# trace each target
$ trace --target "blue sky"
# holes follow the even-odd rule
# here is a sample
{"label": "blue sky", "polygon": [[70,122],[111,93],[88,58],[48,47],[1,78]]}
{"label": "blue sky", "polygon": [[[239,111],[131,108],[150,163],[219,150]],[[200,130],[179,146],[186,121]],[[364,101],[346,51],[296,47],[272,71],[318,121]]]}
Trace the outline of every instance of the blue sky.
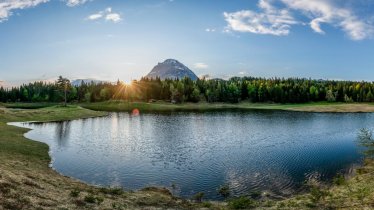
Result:
{"label": "blue sky", "polygon": [[213,77],[250,76],[273,77],[301,77],[323,79],[374,80],[374,1],[367,0],[231,0],[53,0],[0,0],[0,84],[6,85],[38,80],[53,79],[60,75],[73,79],[82,78],[93,78],[113,81],[119,79],[127,81],[146,75],[157,63],[169,58],[175,58],[189,67],[198,75],[209,75]]}

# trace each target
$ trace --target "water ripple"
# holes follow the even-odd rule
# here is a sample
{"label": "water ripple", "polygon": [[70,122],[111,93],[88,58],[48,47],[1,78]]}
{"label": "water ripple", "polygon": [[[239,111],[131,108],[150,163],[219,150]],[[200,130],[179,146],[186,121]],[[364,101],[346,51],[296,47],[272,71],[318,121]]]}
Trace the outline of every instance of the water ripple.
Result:
{"label": "water ripple", "polygon": [[339,172],[349,171],[352,165],[360,161],[360,156],[354,143],[357,130],[373,121],[374,114],[326,114],[275,112],[212,112],[204,113],[145,114],[134,118],[126,113],[114,113],[107,117],[70,121],[58,123],[34,123],[21,125],[34,129],[25,135],[29,138],[46,142],[50,147],[54,168],[65,175],[71,176],[90,183],[108,186],[121,186],[127,189],[138,189],[152,185],[169,187],[177,195],[188,197],[199,191],[205,192],[206,197],[212,199],[222,199],[216,192],[221,185],[228,185],[233,196],[262,192],[275,196],[287,196],[305,189],[305,181],[328,181]]}

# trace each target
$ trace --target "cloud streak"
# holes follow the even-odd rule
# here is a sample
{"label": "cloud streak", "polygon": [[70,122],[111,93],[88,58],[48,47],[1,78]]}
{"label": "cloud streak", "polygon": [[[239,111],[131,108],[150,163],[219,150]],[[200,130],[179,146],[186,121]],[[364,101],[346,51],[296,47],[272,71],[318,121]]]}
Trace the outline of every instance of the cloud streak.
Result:
{"label": "cloud streak", "polygon": [[[30,8],[38,6],[40,4],[46,3],[50,1],[51,0],[0,0],[0,23],[8,20],[11,15],[12,17],[13,11],[18,10]],[[71,7],[83,4],[92,0],[66,0],[66,5]]]}
{"label": "cloud streak", "polygon": [[112,8],[109,7],[104,10],[90,15],[85,19],[89,20],[93,20],[92,21],[96,20],[105,19],[106,21],[110,21],[114,23],[120,22],[122,19],[120,14],[118,13],[112,12]]}
{"label": "cloud streak", "polygon": [[66,2],[67,6],[68,6],[72,7],[86,3],[88,0],[67,0],[67,4]]}
{"label": "cloud streak", "polygon": [[12,11],[20,9],[24,9],[34,7],[42,3],[45,3],[49,1],[50,0],[2,0],[4,1],[0,1],[0,22],[6,21],[13,13]]}
{"label": "cloud streak", "polygon": [[[258,34],[267,34],[279,36],[285,36],[289,34],[293,25],[304,24],[303,22],[296,19],[292,12],[296,12],[309,20],[309,25],[314,32],[321,34],[327,33],[322,28],[322,24],[329,24],[344,31],[351,40],[361,40],[371,38],[374,33],[374,29],[372,25],[357,16],[348,8],[340,7],[327,0],[272,0],[259,0],[258,5],[260,12],[256,12],[251,10],[243,10],[231,13],[225,12],[223,14],[228,25],[227,25],[226,29],[231,31],[246,32]],[[279,2],[283,7],[281,8],[273,6]]]}

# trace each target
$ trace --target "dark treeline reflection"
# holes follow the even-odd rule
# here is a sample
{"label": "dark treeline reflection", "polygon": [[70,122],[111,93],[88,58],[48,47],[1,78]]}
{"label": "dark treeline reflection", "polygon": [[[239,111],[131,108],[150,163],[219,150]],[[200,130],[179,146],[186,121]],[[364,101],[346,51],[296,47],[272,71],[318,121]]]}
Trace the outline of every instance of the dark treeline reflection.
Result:
{"label": "dark treeline reflection", "polygon": [[64,122],[59,122],[55,123],[56,125],[56,131],[55,131],[58,143],[59,146],[62,147],[66,146],[66,143],[68,136],[69,138],[70,130],[71,121],[62,121]]}
{"label": "dark treeline reflection", "polygon": [[176,103],[205,101],[210,102],[227,102],[234,103],[245,100],[257,102],[296,103],[325,101],[352,102],[374,102],[374,84],[370,82],[340,81],[333,81],[291,78],[287,79],[281,78],[273,78],[269,79],[249,77],[234,77],[229,80],[215,79],[201,79],[194,81],[188,78],[180,80],[169,80],[151,79],[143,78],[138,81],[134,80],[131,84],[126,84],[120,81],[113,83],[86,83],[82,81],[81,85],[72,86],[68,80],[67,86],[62,87],[59,82],[51,83],[37,82],[7,89],[0,87],[0,102],[60,102],[65,100],[65,89],[67,92],[67,101],[90,102],[113,100],[141,101],[158,100],[172,101]]}
{"label": "dark treeline reflection", "polygon": [[[70,129],[71,121],[59,121],[57,122],[51,122],[47,124],[55,125],[54,126],[54,135],[56,142],[60,149],[61,148],[66,147],[68,142],[67,143],[70,133]],[[33,127],[40,129],[45,129],[46,127],[46,123],[36,122],[32,122],[34,123],[29,123]],[[48,131],[53,133],[53,131],[52,130]],[[27,123],[23,123],[26,125]],[[48,128],[51,129],[53,128]]]}

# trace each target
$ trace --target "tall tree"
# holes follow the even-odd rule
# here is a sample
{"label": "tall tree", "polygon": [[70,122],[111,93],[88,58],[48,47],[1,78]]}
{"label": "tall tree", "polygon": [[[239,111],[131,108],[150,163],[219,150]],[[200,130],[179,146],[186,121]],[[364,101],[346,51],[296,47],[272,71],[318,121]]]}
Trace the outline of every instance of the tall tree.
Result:
{"label": "tall tree", "polygon": [[60,75],[57,81],[58,86],[64,91],[64,106],[67,106],[67,94],[69,87],[70,89],[71,83],[70,85],[70,80],[66,78],[64,78],[61,76]]}

